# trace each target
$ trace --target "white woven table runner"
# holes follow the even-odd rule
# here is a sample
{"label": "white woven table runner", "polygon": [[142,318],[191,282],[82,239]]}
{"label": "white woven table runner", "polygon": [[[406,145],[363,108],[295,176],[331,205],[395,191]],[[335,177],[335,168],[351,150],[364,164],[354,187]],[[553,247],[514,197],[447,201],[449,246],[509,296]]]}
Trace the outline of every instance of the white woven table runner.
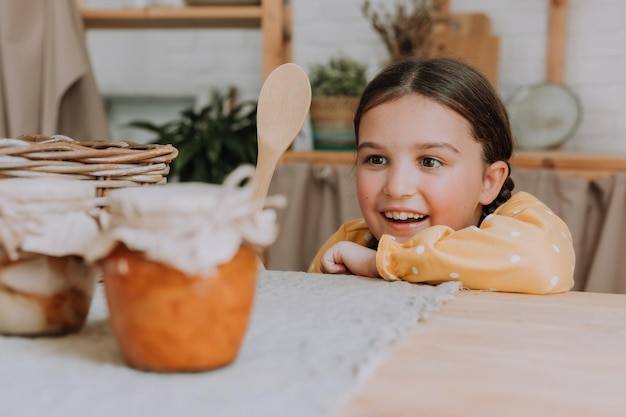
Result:
{"label": "white woven table runner", "polygon": [[38,338],[0,337],[0,408],[2,416],[97,417],[143,416],[270,417],[324,417],[336,415],[362,382],[388,353],[397,340],[454,295],[459,288],[457,283],[427,286],[342,275],[324,275],[293,272],[264,271],[260,273],[252,319],[239,356],[233,364],[217,370],[190,374],[170,374],[148,373],[131,369],[124,364],[107,322],[107,310],[102,288],[98,288],[86,327],[78,334],[54,338]]}

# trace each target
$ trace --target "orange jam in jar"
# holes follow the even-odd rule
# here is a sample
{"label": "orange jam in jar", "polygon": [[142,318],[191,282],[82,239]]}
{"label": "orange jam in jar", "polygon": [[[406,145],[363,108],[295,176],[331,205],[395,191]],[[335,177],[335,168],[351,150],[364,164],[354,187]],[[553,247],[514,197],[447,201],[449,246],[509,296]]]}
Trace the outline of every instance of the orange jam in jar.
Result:
{"label": "orange jam in jar", "polygon": [[96,206],[96,189],[94,184],[84,181],[52,179],[32,179],[12,178],[0,180],[0,333],[8,335],[29,336],[59,335],[79,331],[86,320],[91,303],[94,287],[99,274],[98,268],[85,262],[83,252],[99,233],[99,210]]}
{"label": "orange jam in jar", "polygon": [[140,253],[119,245],[104,262],[105,285],[106,294],[111,314],[110,319],[121,350],[127,362],[134,368],[155,371],[194,371],[220,367],[230,363],[235,359],[246,331],[253,303],[257,271],[257,256],[252,248],[241,248],[230,262],[220,265],[214,273],[209,276],[186,274],[177,269],[146,258]]}
{"label": "orange jam in jar", "polygon": [[110,224],[94,247],[90,258],[102,265],[104,285],[112,329],[123,358],[129,366],[141,370],[163,372],[190,372],[208,370],[224,366],[235,360],[244,338],[252,311],[259,260],[256,254],[256,247],[269,245],[276,237],[275,211],[262,208],[263,202],[253,202],[250,188],[235,185],[251,175],[255,168],[246,166],[234,171],[222,186],[200,183],[179,183],[110,191],[107,204],[110,215]]}

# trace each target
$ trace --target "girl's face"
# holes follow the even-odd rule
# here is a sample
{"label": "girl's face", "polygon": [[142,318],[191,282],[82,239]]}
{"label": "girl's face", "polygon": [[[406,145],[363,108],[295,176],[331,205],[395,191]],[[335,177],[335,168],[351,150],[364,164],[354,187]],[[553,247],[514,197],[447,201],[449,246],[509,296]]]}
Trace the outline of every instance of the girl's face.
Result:
{"label": "girl's face", "polygon": [[482,160],[482,146],[473,138],[468,121],[458,114],[433,100],[416,94],[411,94],[396,100],[384,103],[369,110],[361,117],[357,158],[357,191],[360,208],[371,232],[378,240],[384,234],[393,235],[400,244],[427,227],[435,225],[446,225],[456,230],[478,224],[482,206],[491,203],[497,196],[508,171],[505,163],[501,161],[488,166]]}

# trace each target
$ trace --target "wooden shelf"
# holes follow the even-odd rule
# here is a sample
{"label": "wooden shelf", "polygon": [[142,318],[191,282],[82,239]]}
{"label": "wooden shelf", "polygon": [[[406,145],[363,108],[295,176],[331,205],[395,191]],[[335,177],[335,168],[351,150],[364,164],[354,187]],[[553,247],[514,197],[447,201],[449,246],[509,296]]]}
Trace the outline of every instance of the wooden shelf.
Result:
{"label": "wooden shelf", "polygon": [[194,6],[196,7],[172,8],[135,8],[113,9],[81,9],[81,15],[86,29],[134,29],[157,28],[190,28],[227,27],[231,28],[246,27],[261,28],[262,11],[260,6]]}
{"label": "wooden shelf", "polygon": [[[600,179],[608,176],[616,172],[626,172],[626,152],[591,152],[556,150],[517,150],[511,160],[512,167],[531,169],[554,169],[564,174],[594,179]],[[355,159],[355,153],[350,151],[342,152],[318,151],[288,151],[282,156],[281,163],[309,162],[315,165],[327,165],[333,167],[354,165]]]}
{"label": "wooden shelf", "polygon": [[259,28],[263,39],[263,79],[278,66],[290,60],[291,24],[291,6],[283,4],[283,0],[262,0],[260,5],[218,6],[158,7],[136,8],[104,9],[79,8],[85,29],[172,29],[195,28]]}
{"label": "wooden shelf", "polygon": [[331,167],[346,166],[351,166],[355,164],[355,151],[286,151],[281,158],[280,163],[286,163],[307,162],[317,166],[326,165]]}
{"label": "wooden shelf", "polygon": [[601,179],[617,172],[626,172],[626,152],[594,152],[563,150],[551,150],[543,151],[519,150],[514,155],[511,161],[511,166],[530,169],[535,168],[554,169],[563,174],[574,176],[585,177],[591,179]]}

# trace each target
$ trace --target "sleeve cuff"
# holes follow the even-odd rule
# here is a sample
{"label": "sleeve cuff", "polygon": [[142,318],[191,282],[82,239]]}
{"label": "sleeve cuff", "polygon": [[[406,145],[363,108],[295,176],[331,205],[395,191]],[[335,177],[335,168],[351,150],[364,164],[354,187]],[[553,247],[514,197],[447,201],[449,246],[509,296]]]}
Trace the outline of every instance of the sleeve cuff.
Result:
{"label": "sleeve cuff", "polygon": [[389,235],[383,235],[379,242],[376,257],[376,265],[378,272],[382,278],[388,281],[394,281],[398,280],[398,277],[392,273],[392,263],[391,256],[394,251],[390,248],[397,245],[393,236]]}

